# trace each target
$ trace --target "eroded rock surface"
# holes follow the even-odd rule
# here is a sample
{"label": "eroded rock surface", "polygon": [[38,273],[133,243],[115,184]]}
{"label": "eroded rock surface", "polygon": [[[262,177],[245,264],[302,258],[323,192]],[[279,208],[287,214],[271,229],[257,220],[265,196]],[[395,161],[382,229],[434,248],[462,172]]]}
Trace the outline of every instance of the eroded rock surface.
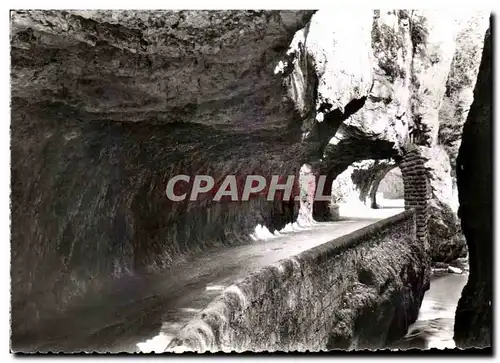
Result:
{"label": "eroded rock surface", "polygon": [[470,268],[468,282],[464,288],[456,310],[454,339],[458,347],[464,348],[471,347],[481,348],[491,346],[493,317],[492,312],[492,296],[493,230],[492,155],[493,151],[492,138],[492,89],[493,85],[492,68],[492,36],[490,27],[486,35],[480,68],[474,92],[474,99],[464,126],[462,139],[457,160],[457,181],[460,205],[459,214],[463,231],[467,241]]}
{"label": "eroded rock surface", "polygon": [[14,11],[12,15],[12,259],[13,333],[32,326],[39,316],[54,308],[61,310],[76,297],[94,288],[100,288],[110,278],[168,267],[185,256],[211,247],[245,241],[258,223],[273,230],[294,221],[298,209],[293,202],[269,202],[259,195],[245,203],[226,201],[212,203],[213,195],[204,194],[196,201],[171,202],[165,194],[168,179],[179,174],[209,174],[218,186],[229,173],[244,183],[246,175],[297,175],[300,168],[308,159],[309,146],[302,144],[301,119],[280,80],[272,71],[283,56],[296,31],[305,25],[312,11],[222,11],[132,11]]}
{"label": "eroded rock surface", "polygon": [[[357,26],[357,37],[349,37],[353,51],[342,51],[343,42],[337,39],[345,34],[335,26],[322,20],[328,18],[323,10],[314,14],[308,27],[297,33],[288,53],[293,55],[287,81],[297,108],[305,114],[309,113],[303,138],[318,143],[323,154],[318,156],[317,174],[328,174],[328,184],[353,163],[368,159],[400,159],[407,151],[408,143],[417,144],[422,155],[428,159],[426,165],[431,197],[429,233],[432,258],[437,261],[449,261],[466,254],[465,245],[456,214],[456,196],[453,192],[451,167],[454,163],[449,145],[460,138],[460,121],[440,120],[439,113],[443,103],[449,92],[451,83],[456,82],[458,68],[463,68],[469,79],[474,79],[478,63],[471,49],[479,49],[483,46],[476,36],[485,30],[485,12],[470,14],[457,9],[446,14],[428,10],[376,10],[373,14],[371,27]],[[336,30],[336,36],[322,38],[322,44],[331,44],[329,53],[318,45],[317,22],[323,22],[328,29]],[[315,218],[328,218],[328,203],[315,203]],[[376,191],[380,178],[367,177],[361,184],[366,184],[365,189]],[[316,111],[306,107],[304,100],[312,99],[318,83]],[[352,21],[357,24],[367,20],[361,11]],[[371,42],[367,50],[366,36],[370,28]],[[371,86],[367,88],[366,76],[372,74]],[[350,77],[351,81],[344,87],[344,77]],[[464,33],[473,32],[464,42]],[[355,64],[357,73],[349,67]],[[315,46],[308,46],[309,38]],[[459,62],[462,57],[468,61]]]}
{"label": "eroded rock surface", "polygon": [[446,92],[441,104],[439,111],[439,140],[449,155],[451,167],[451,174],[455,177],[456,159],[461,139],[461,132],[471,104],[473,100],[473,92],[481,58],[482,51],[484,44],[484,35],[489,23],[489,13],[485,11],[479,11],[467,17],[464,16],[459,23],[459,31],[456,37],[456,47],[446,85]]}

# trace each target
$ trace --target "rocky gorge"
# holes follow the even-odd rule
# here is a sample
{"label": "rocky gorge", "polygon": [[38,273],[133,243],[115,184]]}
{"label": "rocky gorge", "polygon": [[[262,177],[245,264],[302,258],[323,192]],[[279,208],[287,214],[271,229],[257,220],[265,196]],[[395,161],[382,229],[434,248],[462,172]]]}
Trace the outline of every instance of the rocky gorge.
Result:
{"label": "rocky gorge", "polygon": [[[329,200],[304,203],[255,197],[249,201],[213,203],[208,199],[175,203],[164,197],[168,180],[175,175],[211,174],[218,183],[228,175],[300,175],[304,172],[326,176],[325,192],[335,194],[335,180],[342,174],[350,194],[374,206],[379,183],[390,170],[400,166],[405,184],[405,201],[411,188],[405,165],[415,165],[406,155],[416,155],[423,163],[428,201],[416,214],[428,229],[422,249],[413,248],[411,258],[414,271],[394,275],[396,285],[410,284],[413,290],[404,292],[413,318],[426,290],[431,262],[449,262],[468,254],[472,270],[457,312],[456,345],[488,345],[491,304],[491,264],[478,263],[491,254],[491,246],[481,241],[491,239],[491,219],[477,220],[477,214],[491,210],[491,188],[471,188],[478,183],[491,185],[491,164],[486,146],[491,108],[488,37],[483,40],[489,25],[489,12],[418,10],[362,10],[356,11],[188,11],[20,10],[11,12],[11,76],[12,224],[11,259],[13,335],[22,334],[43,317],[60,314],[81,297],[101,290],[119,278],[173,268],[190,256],[212,248],[246,243],[257,224],[273,232],[298,219],[322,221],[331,219]],[[457,183],[459,201],[455,201],[454,187]]]}

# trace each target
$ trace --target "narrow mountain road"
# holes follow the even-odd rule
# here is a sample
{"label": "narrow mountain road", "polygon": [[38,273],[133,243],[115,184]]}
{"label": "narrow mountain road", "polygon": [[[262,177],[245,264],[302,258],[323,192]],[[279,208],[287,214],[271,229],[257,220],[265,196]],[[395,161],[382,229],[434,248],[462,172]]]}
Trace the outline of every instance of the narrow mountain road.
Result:
{"label": "narrow mountain road", "polygon": [[93,352],[148,352],[153,351],[162,352],[174,335],[185,323],[191,319],[225,288],[263,267],[364,227],[402,211],[402,207],[388,209],[370,210],[365,217],[349,217],[336,222],[319,223],[306,228],[291,228],[277,236],[273,236],[269,233],[257,233],[256,240],[248,244],[206,251],[161,274],[137,276],[118,280],[114,289],[98,296],[86,298],[65,314],[54,318],[47,318],[28,332],[12,337],[12,349],[16,352]]}

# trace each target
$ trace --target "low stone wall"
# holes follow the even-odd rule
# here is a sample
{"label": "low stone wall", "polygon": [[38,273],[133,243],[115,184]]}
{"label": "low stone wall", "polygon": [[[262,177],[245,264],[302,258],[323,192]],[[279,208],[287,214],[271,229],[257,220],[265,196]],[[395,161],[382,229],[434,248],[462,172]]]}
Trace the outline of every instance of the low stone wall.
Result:
{"label": "low stone wall", "polygon": [[198,351],[260,351],[264,350],[279,351],[369,348],[384,347],[386,343],[405,334],[409,324],[416,320],[424,292],[428,287],[429,265],[423,245],[416,238],[415,213],[412,209],[373,224],[260,270],[228,288],[195,318],[189,322],[169,345],[167,351],[191,350]]}

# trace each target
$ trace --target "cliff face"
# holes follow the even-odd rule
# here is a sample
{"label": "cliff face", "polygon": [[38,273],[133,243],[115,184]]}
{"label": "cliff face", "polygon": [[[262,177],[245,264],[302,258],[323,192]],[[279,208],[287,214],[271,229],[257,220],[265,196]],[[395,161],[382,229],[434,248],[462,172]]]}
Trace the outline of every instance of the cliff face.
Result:
{"label": "cliff face", "polygon": [[492,47],[491,26],[486,35],[482,58],[476,85],[474,91],[474,100],[463,129],[463,135],[457,159],[457,181],[459,196],[459,213],[469,252],[470,269],[468,282],[464,288],[456,310],[454,339],[458,347],[464,348],[471,347],[481,348],[491,346],[492,330],[492,289],[493,229],[492,218],[493,214],[492,173],[492,116]]}
{"label": "cliff face", "polygon": [[259,196],[245,203],[233,202],[213,203],[207,194],[196,202],[170,202],[165,194],[168,179],[179,174],[209,174],[219,183],[229,173],[243,180],[246,175],[294,175],[307,159],[308,145],[302,144],[301,118],[288,98],[280,78],[273,75],[274,68],[284,54],[296,31],[306,24],[312,12],[194,11],[123,12],[81,11],[18,11],[12,13],[12,287],[14,328],[19,329],[54,307],[62,309],[76,296],[103,285],[109,276],[119,276],[170,266],[184,256],[210,247],[246,240],[257,224],[279,229],[297,216],[293,203],[269,202]]}
{"label": "cliff face", "polygon": [[459,24],[459,31],[456,37],[456,47],[446,85],[446,92],[439,109],[439,140],[447,152],[450,159],[451,169],[451,174],[455,177],[456,159],[461,139],[461,132],[469,111],[470,106],[473,100],[473,92],[484,44],[484,35],[488,26],[489,13],[483,11],[474,13],[469,17],[464,17]]}
{"label": "cliff face", "polygon": [[[207,195],[194,202],[170,202],[164,194],[168,180],[175,175],[210,174],[218,185],[228,173],[244,181],[245,175],[297,175],[304,164],[309,163],[314,174],[326,174],[330,183],[353,162],[369,159],[400,158],[409,142],[415,143],[424,150],[437,148],[439,128],[438,112],[455,50],[457,14],[386,10],[349,12],[273,11],[20,11],[11,12],[12,160],[12,312],[15,329],[21,329],[53,306],[62,310],[72,299],[90,289],[102,287],[110,275],[115,277],[171,266],[189,254],[211,247],[245,241],[258,223],[273,231],[296,219],[300,207],[295,203],[256,197],[247,202],[213,202]],[[429,156],[428,171],[431,180],[444,169]],[[442,185],[431,181],[433,196],[437,201]],[[314,202],[315,215],[325,216],[325,207]],[[440,246],[446,238],[431,239],[431,245]]]}
{"label": "cliff face", "polygon": [[[314,14],[308,27],[298,32],[289,52],[295,62],[286,81],[297,107],[304,114],[308,109],[310,121],[304,125],[311,125],[304,134],[304,139],[317,142],[323,154],[315,166],[319,174],[329,174],[329,183],[351,164],[356,170],[355,162],[368,159],[399,159],[409,143],[415,144],[426,159],[427,176],[432,194],[430,205],[429,233],[431,257],[437,261],[448,261],[466,254],[465,245],[456,214],[456,205],[451,172],[453,154],[449,146],[450,140],[459,140],[461,119],[455,123],[447,117],[440,118],[439,113],[446,96],[457,92],[451,84],[456,83],[460,67],[465,69],[468,79],[475,79],[478,63],[476,50],[482,48],[482,41],[471,35],[463,42],[464,33],[478,34],[485,31],[486,13],[467,14],[457,11],[444,15],[436,11],[376,10],[372,15],[372,26],[366,26],[367,17],[362,12],[343,14],[340,18],[353,19],[358,36],[350,37],[341,20],[330,23],[326,19],[332,16],[320,10]],[[371,177],[369,173],[354,183],[361,192],[360,199],[365,200],[369,191],[374,196],[383,173],[378,172],[377,177]],[[304,99],[313,99],[316,91],[316,111],[304,106]],[[317,206],[317,217],[328,213],[327,206]],[[321,46],[317,46],[320,37],[318,23],[323,23]],[[325,27],[335,33],[329,37],[323,35]],[[460,92],[464,93],[470,82],[463,82]],[[345,39],[349,39],[348,46],[352,51],[344,50]],[[372,41],[367,42],[368,31]],[[309,38],[314,45],[309,47]]]}

